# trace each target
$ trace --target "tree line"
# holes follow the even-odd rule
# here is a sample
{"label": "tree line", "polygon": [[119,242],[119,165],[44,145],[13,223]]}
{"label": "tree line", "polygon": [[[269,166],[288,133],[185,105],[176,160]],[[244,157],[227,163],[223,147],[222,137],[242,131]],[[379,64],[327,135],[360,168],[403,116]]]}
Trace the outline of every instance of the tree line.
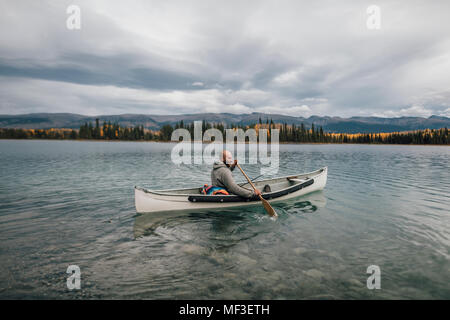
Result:
{"label": "tree line", "polygon": [[[268,142],[271,138],[270,133],[272,129],[279,129],[279,142],[286,143],[352,143],[375,144],[429,144],[450,145],[450,140],[447,128],[418,130],[401,132],[383,133],[358,133],[354,134],[325,132],[321,126],[312,125],[308,129],[303,123],[299,125],[283,123],[275,123],[268,119],[264,122],[259,119],[258,123],[247,125],[237,124],[225,125],[221,123],[210,123],[202,120],[202,132],[212,128],[218,129],[225,139],[227,129],[245,129],[254,128],[258,134],[258,129],[268,129]],[[143,125],[131,127],[122,127],[117,123],[105,122],[101,125],[98,118],[94,124],[85,122],[79,130],[73,129],[22,129],[0,128],[0,139],[36,139],[109,140],[138,141],[170,141],[172,132],[180,127],[189,131],[192,138],[194,135],[194,122],[185,124],[183,120],[173,126],[169,124],[163,125],[159,131],[144,129]]]}

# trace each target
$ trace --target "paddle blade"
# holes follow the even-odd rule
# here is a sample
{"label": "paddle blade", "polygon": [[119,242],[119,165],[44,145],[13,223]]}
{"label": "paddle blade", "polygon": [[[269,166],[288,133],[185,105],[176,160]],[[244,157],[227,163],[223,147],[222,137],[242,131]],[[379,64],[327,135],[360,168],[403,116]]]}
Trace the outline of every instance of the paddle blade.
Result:
{"label": "paddle blade", "polygon": [[271,217],[277,218],[278,216],[274,209],[273,208],[268,201],[261,197],[261,200],[266,211]]}

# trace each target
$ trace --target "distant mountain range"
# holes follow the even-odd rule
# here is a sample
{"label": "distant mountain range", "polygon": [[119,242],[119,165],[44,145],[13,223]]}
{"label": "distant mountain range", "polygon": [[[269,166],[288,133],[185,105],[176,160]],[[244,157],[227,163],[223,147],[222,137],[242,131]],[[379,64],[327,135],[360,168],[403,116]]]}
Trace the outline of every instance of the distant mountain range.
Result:
{"label": "distant mountain range", "polygon": [[249,125],[258,122],[260,117],[264,124],[267,119],[272,119],[274,123],[283,123],[300,125],[302,122],[307,128],[312,125],[321,126],[328,132],[351,133],[370,133],[404,131],[422,129],[436,129],[450,126],[450,118],[438,116],[432,116],[428,118],[416,117],[383,118],[379,117],[355,117],[347,118],[323,116],[312,116],[308,118],[288,116],[277,114],[253,113],[249,114],[207,113],[180,115],[154,115],[132,114],[91,116],[67,113],[32,113],[19,115],[0,115],[0,128],[18,128],[37,129],[60,128],[78,128],[86,122],[94,122],[97,117],[102,125],[103,121],[114,123],[117,122],[120,126],[127,127],[141,125],[148,129],[156,130],[167,124],[173,125],[183,120],[185,124],[198,120],[203,120],[216,123]]}

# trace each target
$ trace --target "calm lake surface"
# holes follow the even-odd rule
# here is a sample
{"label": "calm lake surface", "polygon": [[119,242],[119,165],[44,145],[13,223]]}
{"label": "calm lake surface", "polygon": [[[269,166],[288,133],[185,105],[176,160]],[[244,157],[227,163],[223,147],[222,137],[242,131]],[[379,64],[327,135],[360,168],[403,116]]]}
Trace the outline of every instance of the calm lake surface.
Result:
{"label": "calm lake surface", "polygon": [[[328,165],[328,182],[325,190],[282,204],[273,204],[280,218],[273,222],[260,207],[239,209],[231,211],[147,216],[135,214],[133,186],[137,185],[152,188],[177,188],[203,185],[210,182],[210,166],[176,166],[170,160],[171,144],[118,142],[34,141],[0,140],[0,298],[95,299],[100,298],[171,299],[450,299],[450,147],[440,146],[320,145],[280,145],[280,176],[311,171]],[[68,265],[78,265],[81,270],[81,290],[69,291],[66,286]],[[369,290],[366,285],[369,265],[378,265],[381,270],[381,290]],[[259,166],[246,164],[242,167],[252,177],[259,175]],[[234,172],[236,180],[245,181],[239,172]]]}

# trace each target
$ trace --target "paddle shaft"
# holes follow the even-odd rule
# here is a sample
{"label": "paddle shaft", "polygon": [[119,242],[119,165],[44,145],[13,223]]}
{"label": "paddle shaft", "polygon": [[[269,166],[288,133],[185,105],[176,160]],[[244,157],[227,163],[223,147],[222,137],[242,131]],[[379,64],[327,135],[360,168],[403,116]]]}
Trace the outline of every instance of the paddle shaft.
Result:
{"label": "paddle shaft", "polygon": [[[278,215],[269,203],[268,201],[263,198],[261,194],[259,194],[259,197],[261,201],[266,212],[272,217],[277,218]],[[236,163],[236,164],[242,173],[246,178],[252,187],[255,191],[256,193],[256,188],[250,179],[245,173],[239,165],[239,164]]]}
{"label": "paddle shaft", "polygon": [[[254,190],[256,191],[256,187],[254,185],[251,180],[242,169],[238,163],[236,163],[236,165],[240,170]],[[263,199],[261,195],[260,194],[259,197],[262,201]]]}

